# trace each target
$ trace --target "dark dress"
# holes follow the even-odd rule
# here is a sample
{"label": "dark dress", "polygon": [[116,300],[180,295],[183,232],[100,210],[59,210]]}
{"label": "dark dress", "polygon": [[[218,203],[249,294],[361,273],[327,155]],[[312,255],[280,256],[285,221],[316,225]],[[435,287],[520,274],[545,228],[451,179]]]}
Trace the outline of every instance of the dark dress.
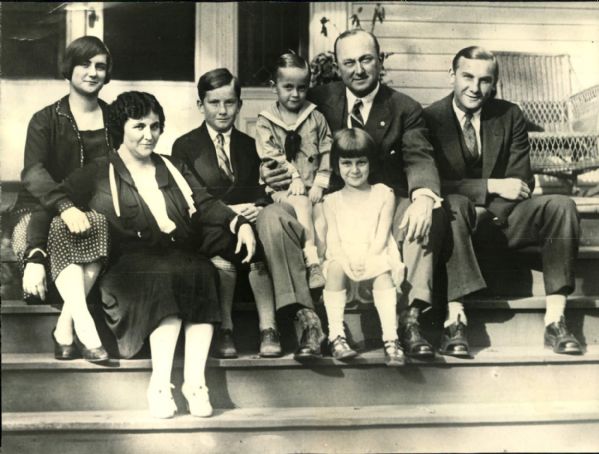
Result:
{"label": "dark dress", "polygon": [[[91,212],[86,213],[91,226],[90,230],[84,235],[72,235],[59,216],[55,216],[58,207],[49,206],[45,207],[35,203],[30,203],[28,208],[18,221],[13,231],[13,248],[21,263],[31,249],[36,247],[47,251],[49,258],[49,271],[53,282],[63,269],[72,263],[82,264],[105,260],[108,254],[109,242],[107,222],[102,215]],[[108,151],[107,131],[103,128],[98,130],[90,131],[66,130],[70,134],[75,134],[80,143],[80,149],[77,156],[82,152],[82,160],[84,164],[105,156]],[[71,206],[73,202],[63,196],[61,203],[64,209]],[[63,147],[62,139],[54,137],[54,147]],[[27,178],[28,172],[24,171],[23,179]],[[57,192],[52,188],[49,193]],[[34,154],[30,149],[29,154]]]}
{"label": "dark dress", "polygon": [[[140,350],[145,340],[166,316],[176,316],[189,323],[215,323],[220,321],[220,313],[216,270],[207,258],[222,248],[229,248],[236,238],[229,230],[229,225],[235,216],[234,212],[210,195],[197,181],[186,167],[178,161],[173,162],[191,187],[197,211],[191,219],[188,214],[185,199],[162,160],[156,154],[152,157],[156,167],[156,179],[165,199],[168,217],[175,223],[176,229],[169,234],[162,233],[148,207],[139,194],[129,172],[118,155],[114,154],[107,160],[101,160],[74,173],[65,182],[64,186],[69,192],[78,188],[83,190],[82,197],[91,196],[90,207],[105,216],[109,224],[112,244],[108,267],[99,282],[106,321],[116,338],[120,356],[129,359]],[[116,214],[109,181],[109,163],[113,164],[120,211],[120,217]]]}

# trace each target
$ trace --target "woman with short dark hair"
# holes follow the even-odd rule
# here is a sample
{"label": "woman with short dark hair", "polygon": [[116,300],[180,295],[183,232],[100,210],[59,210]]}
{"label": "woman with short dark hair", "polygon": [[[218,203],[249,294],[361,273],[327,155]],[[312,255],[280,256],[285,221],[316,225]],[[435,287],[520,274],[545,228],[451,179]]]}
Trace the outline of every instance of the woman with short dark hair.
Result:
{"label": "woman with short dark hair", "polygon": [[59,185],[70,173],[98,157],[104,156],[112,149],[105,124],[106,104],[98,98],[100,90],[110,80],[112,65],[110,52],[101,40],[92,36],[85,36],[75,40],[67,47],[62,67],[63,76],[69,81],[69,94],[33,115],[28,127],[22,175],[24,190],[20,197],[26,214],[19,219],[13,233],[13,248],[24,264],[23,288],[26,298],[30,295],[45,299],[47,289],[46,280],[46,266],[64,303],[62,311],[52,336],[57,359],[66,360],[81,356],[92,362],[105,361],[108,356],[100,340],[93,320],[87,308],[86,297],[100,272],[102,262],[108,254],[107,224],[104,218],[96,213],[80,211]]}
{"label": "woman with short dark hair", "polygon": [[109,265],[99,284],[106,321],[116,338],[120,356],[130,358],[140,350],[145,340],[149,338],[153,370],[147,395],[151,415],[161,418],[172,417],[177,409],[171,393],[171,373],[175,348],[182,324],[185,331],[185,352],[183,393],[193,416],[209,416],[212,412],[204,372],[213,331],[213,324],[221,322],[216,271],[207,257],[233,250],[245,264],[249,262],[254,254],[256,242],[248,221],[209,194],[182,162],[153,153],[164,126],[164,113],[156,98],[148,93],[127,92],[121,94],[109,107],[110,115],[109,126],[116,152],[75,172],[65,181],[63,188],[70,194],[82,194],[78,203],[104,215],[108,221],[112,243]]}

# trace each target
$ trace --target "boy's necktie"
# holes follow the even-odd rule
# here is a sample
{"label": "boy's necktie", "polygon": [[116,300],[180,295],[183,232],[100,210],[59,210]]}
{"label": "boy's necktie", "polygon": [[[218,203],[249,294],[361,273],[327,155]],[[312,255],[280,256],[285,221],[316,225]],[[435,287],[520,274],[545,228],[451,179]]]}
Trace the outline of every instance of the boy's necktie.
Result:
{"label": "boy's necktie", "polygon": [[464,140],[469,154],[469,161],[474,162],[478,159],[479,155],[478,145],[476,136],[476,132],[473,125],[471,121],[473,117],[471,113],[466,113],[465,118],[463,129]]}
{"label": "boy's necktie", "polygon": [[351,117],[351,121],[352,127],[364,129],[365,123],[360,110],[363,105],[363,101],[357,98],[354,104],[350,115]]}
{"label": "boy's necktie", "polygon": [[235,180],[233,175],[229,159],[225,151],[224,146],[224,137],[220,132],[216,137],[216,153],[218,161],[219,166],[224,175],[231,181]]}

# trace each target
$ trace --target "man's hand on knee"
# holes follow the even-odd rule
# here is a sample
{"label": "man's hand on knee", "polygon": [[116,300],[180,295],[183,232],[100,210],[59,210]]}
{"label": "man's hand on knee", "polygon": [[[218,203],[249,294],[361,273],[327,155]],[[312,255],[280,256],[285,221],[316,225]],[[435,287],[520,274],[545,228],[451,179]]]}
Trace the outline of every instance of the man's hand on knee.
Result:
{"label": "man's hand on knee", "polygon": [[427,196],[419,196],[410,205],[405,212],[399,227],[400,233],[404,241],[412,241],[416,240],[425,244],[428,243],[428,239],[432,223],[432,212],[434,204],[433,199]]}
{"label": "man's hand on knee", "polygon": [[287,168],[277,161],[273,159],[267,159],[260,165],[260,174],[262,179],[266,184],[268,186],[275,190],[284,190],[288,188],[292,180],[292,178]]}

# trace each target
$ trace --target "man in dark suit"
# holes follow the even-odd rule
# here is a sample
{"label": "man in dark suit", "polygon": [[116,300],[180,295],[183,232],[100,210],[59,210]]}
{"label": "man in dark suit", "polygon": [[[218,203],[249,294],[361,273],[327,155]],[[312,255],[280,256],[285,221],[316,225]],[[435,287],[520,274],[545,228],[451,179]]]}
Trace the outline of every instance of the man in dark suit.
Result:
{"label": "man in dark suit", "polygon": [[573,268],[578,249],[579,225],[575,204],[567,196],[547,195],[531,198],[534,182],[530,161],[530,149],[525,120],[519,107],[507,101],[493,99],[498,76],[498,64],[493,54],[478,47],[467,47],[455,56],[450,73],[454,93],[424,109],[425,119],[430,130],[442,186],[442,195],[450,211],[452,242],[451,252],[447,264],[448,286],[448,310],[441,348],[442,353],[457,356],[469,356],[468,345],[465,334],[467,321],[462,304],[463,297],[486,287],[475,254],[474,244],[479,240],[489,242],[489,233],[501,242],[500,247],[517,248],[533,245],[540,246],[543,267],[547,306],[545,318],[545,341],[557,353],[581,354],[580,344],[566,327],[564,316],[566,297],[574,288]]}
{"label": "man in dark suit", "polygon": [[[233,124],[242,105],[240,84],[237,79],[225,67],[207,72],[198,81],[198,106],[205,119],[201,126],[177,139],[174,144],[172,155],[186,162],[199,180],[209,191],[255,225],[260,241],[259,251],[263,253],[268,263],[272,280],[264,268],[250,266],[249,280],[257,303],[261,335],[260,356],[280,356],[281,352],[274,314],[273,291],[277,311],[285,308],[299,319],[304,332],[296,357],[300,359],[320,355],[320,343],[324,338],[319,320],[313,309],[313,304],[305,277],[301,247],[303,230],[297,221],[289,220],[285,225],[280,219],[277,208],[268,205],[271,201],[258,181],[260,160],[257,154],[254,140],[236,129]],[[235,280],[235,267],[217,257],[214,261],[217,266],[221,280],[221,296],[223,323],[216,337],[216,355],[227,358],[236,357],[236,350],[233,342],[231,313]],[[298,247],[303,273],[299,276],[289,277],[294,254],[288,254],[288,242]]]}
{"label": "man in dark suit", "polygon": [[400,337],[407,355],[415,357],[429,357],[434,354],[431,345],[420,334],[418,320],[420,312],[430,307],[432,296],[432,281],[434,261],[446,224],[443,210],[434,208],[440,206],[438,173],[434,162],[432,146],[428,140],[421,106],[411,98],[380,83],[381,61],[379,44],[375,36],[362,30],[350,30],[343,33],[337,38],[334,48],[342,81],[315,87],[309,92],[308,97],[324,115],[333,133],[343,128],[356,127],[364,129],[372,136],[378,148],[378,161],[371,171],[371,183],[385,183],[394,190],[398,203],[393,224],[393,234],[400,245],[407,268],[407,280],[402,288],[410,306],[400,319]]}

